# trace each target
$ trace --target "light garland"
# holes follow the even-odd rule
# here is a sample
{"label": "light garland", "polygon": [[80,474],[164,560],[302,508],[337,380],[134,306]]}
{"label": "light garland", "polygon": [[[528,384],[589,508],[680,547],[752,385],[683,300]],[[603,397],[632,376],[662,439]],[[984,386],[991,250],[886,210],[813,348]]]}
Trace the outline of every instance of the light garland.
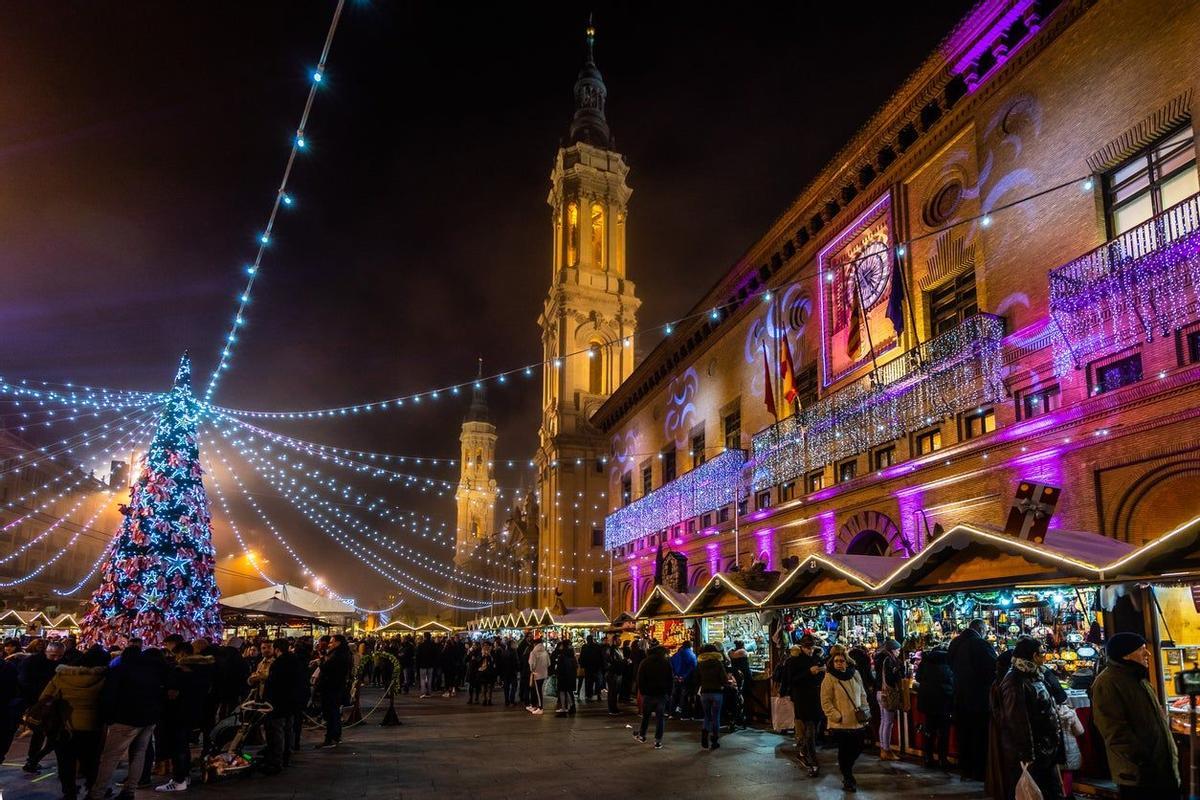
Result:
{"label": "light garland", "polygon": [[1006,395],[1002,379],[1001,343],[1004,335],[1004,320],[991,314],[978,314],[963,321],[960,325],[899,356],[873,373],[834,391],[813,404],[752,437],[753,466],[752,487],[756,492],[800,477],[809,472],[929,426],[949,414],[998,401]]}
{"label": "light garland", "polygon": [[1157,335],[1165,337],[1200,316],[1200,195],[1195,195],[1088,253],[1049,272],[1050,314],[1062,334],[1056,340],[1056,365],[1081,367],[1083,360],[1120,350],[1137,342],[1151,340]]}
{"label": "light garland", "polygon": [[[110,421],[65,438],[52,445],[42,445],[14,455],[7,459],[14,464],[8,469],[0,471],[0,477],[19,471],[28,467],[35,467],[50,462],[57,462],[60,456],[73,454],[76,449],[87,445],[97,439],[106,440],[110,433],[122,430],[137,420],[154,413],[152,409],[148,411],[131,412],[115,420]],[[26,461],[27,455],[31,453],[38,457]]]}
{"label": "light garland", "polygon": [[[22,584],[36,577],[57,562],[66,552],[72,548],[79,539],[95,522],[104,511],[111,506],[116,497],[110,494],[109,501],[101,504],[82,526],[70,538],[66,544],[53,555],[43,561],[28,574],[16,579],[0,581],[0,587],[10,587]],[[51,529],[56,527],[66,518],[64,517],[54,524]]]}
{"label": "light garland", "polygon": [[734,501],[742,471],[746,463],[746,454],[744,450],[730,449],[628,505],[607,516],[605,524],[605,549],[611,550],[638,539],[671,527],[681,521],[713,511]]}

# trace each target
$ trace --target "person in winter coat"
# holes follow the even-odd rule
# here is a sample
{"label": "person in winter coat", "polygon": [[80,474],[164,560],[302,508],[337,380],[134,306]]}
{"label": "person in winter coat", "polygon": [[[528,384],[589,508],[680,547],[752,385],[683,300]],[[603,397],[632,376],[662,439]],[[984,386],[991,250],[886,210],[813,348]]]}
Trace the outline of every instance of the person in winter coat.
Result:
{"label": "person in winter coat", "polygon": [[421,698],[427,698],[431,696],[433,671],[438,661],[438,650],[429,632],[425,632],[422,639],[415,649],[415,663],[419,676]]}
{"label": "person in winter coat", "polygon": [[325,736],[320,748],[332,748],[340,744],[342,736],[342,725],[341,714],[342,706],[348,697],[353,667],[353,658],[344,636],[336,633],[331,638],[327,651],[320,664],[316,688],[320,700],[323,718],[325,723]]}
{"label": "person in winter coat", "polygon": [[532,693],[533,683],[531,675],[530,656],[534,644],[530,635],[527,633],[522,636],[517,648],[518,686],[518,692],[520,701],[527,710],[532,709]]}
{"label": "person in winter coat", "polygon": [[954,697],[954,674],[949,664],[948,651],[943,645],[924,651],[916,674],[918,704],[925,718],[925,767],[949,770],[947,758],[951,717]]}
{"label": "person in winter coat", "polygon": [[1148,680],[1150,656],[1145,639],[1134,633],[1116,633],[1106,644],[1107,665],[1092,684],[1092,711],[1093,719],[1104,740],[1112,777],[1123,800],[1135,800],[1178,797],[1180,790],[1177,749],[1161,704]]}
{"label": "person in winter coat", "polygon": [[724,665],[724,659],[714,644],[705,644],[697,660],[697,673],[700,689],[701,704],[703,711],[703,721],[701,735],[701,747],[715,750],[719,748],[720,724],[725,687],[730,683],[731,678]]}
{"label": "person in winter coat", "polygon": [[1056,707],[1042,675],[1042,666],[1045,656],[1040,640],[1023,635],[1013,649],[1012,665],[1007,675],[1001,680],[996,695],[1000,704],[992,710],[998,719],[999,745],[1005,786],[1015,786],[1022,773],[1022,765],[1026,763],[1030,775],[1041,791],[1044,800],[1061,800],[1062,794],[1057,765],[1061,759],[1060,727]]}
{"label": "person in winter coat", "polygon": [[963,779],[983,780],[988,757],[990,693],[997,671],[997,655],[993,647],[986,640],[987,628],[983,619],[973,619],[965,630],[953,639],[948,648],[948,659],[954,675],[955,694],[953,716],[957,734],[958,757]]}
{"label": "person in winter coat", "polygon": [[[106,725],[103,745],[96,779],[87,793],[87,800],[97,800],[105,796],[118,763],[128,758],[128,772],[125,782],[131,786],[137,783],[142,774],[148,745],[157,724],[161,721],[164,710],[167,666],[159,649],[143,651],[139,646],[132,645],[125,648],[109,670],[100,695],[101,718]],[[133,800],[133,788],[118,795],[118,800]]]}
{"label": "person in winter coat", "polygon": [[578,665],[583,669],[585,676],[584,690],[585,700],[599,699],[602,686],[604,646],[596,642],[593,636],[589,635],[580,649],[578,656]]}
{"label": "person in winter coat", "polygon": [[893,702],[904,677],[904,670],[899,657],[900,643],[894,639],[887,639],[880,648],[875,659],[875,672],[878,682],[876,697],[878,702],[880,718],[879,733],[880,760],[898,760],[900,756],[892,751],[892,734],[901,709]]}
{"label": "person in winter coat", "polygon": [[690,690],[697,663],[697,659],[690,641],[684,641],[675,653],[671,656],[670,661],[674,676],[673,693],[671,707],[672,712],[681,718],[688,719],[692,718]]}
{"label": "person in winter coat", "polygon": [[479,667],[482,656],[482,647],[479,643],[472,645],[468,653],[467,661],[468,704],[475,704],[479,702],[480,697],[481,685],[479,681]]}
{"label": "person in winter coat", "polygon": [[477,664],[476,678],[480,693],[480,704],[488,706],[492,705],[492,698],[497,675],[496,656],[491,643],[485,642],[482,646],[479,660]]}
{"label": "person in winter coat", "polygon": [[161,753],[170,757],[173,765],[172,779],[157,787],[156,791],[167,792],[184,791],[188,788],[191,765],[191,735],[193,730],[203,726],[207,720],[210,696],[215,675],[215,662],[212,656],[194,655],[191,643],[182,643],[176,650],[176,663],[167,676],[167,699],[156,745]]}
{"label": "person in winter coat", "polygon": [[497,662],[498,676],[502,686],[505,708],[515,706],[517,702],[520,672],[519,668],[517,644],[515,640],[507,639],[499,648],[497,654]]}
{"label": "person in winter coat", "polygon": [[639,732],[633,737],[644,744],[651,714],[656,715],[655,748],[661,750],[665,722],[675,678],[665,647],[659,645],[652,648],[642,660],[638,668],[637,679],[638,690],[642,697],[642,719]]}
{"label": "person in winter coat", "polygon": [[100,708],[100,697],[107,671],[108,653],[97,645],[76,659],[79,665],[60,664],[41,694],[41,698],[59,696],[66,718],[66,734],[59,737],[55,743],[55,752],[64,800],[74,800],[77,796],[77,763],[88,788],[94,785],[98,771],[103,732]]}
{"label": "person in winter coat", "polygon": [[550,660],[549,655],[540,637],[534,643],[529,653],[527,660],[529,671],[531,689],[530,694],[530,705],[526,708],[531,714],[540,715],[544,712],[544,701],[543,690],[545,682],[549,674]]}
{"label": "person in winter coat", "polygon": [[857,784],[853,774],[853,766],[863,749],[865,729],[870,717],[870,708],[862,682],[844,647],[836,645],[831,648],[825,675],[820,685],[820,703],[827,720],[828,729],[835,739],[838,747],[838,766],[843,778],[843,791],[851,793],[857,792]]}
{"label": "person in winter coat", "polygon": [[1047,688],[1054,702],[1060,730],[1060,736],[1063,747],[1059,764],[1064,798],[1073,799],[1073,774],[1082,766],[1082,754],[1076,738],[1085,734],[1085,730],[1075,711],[1068,703],[1068,696],[1057,675],[1051,669],[1043,669],[1043,675]]}
{"label": "person in winter coat", "polygon": [[407,694],[416,682],[416,648],[411,635],[404,637],[397,656],[402,674],[402,693]]}
{"label": "person in winter coat", "polygon": [[624,653],[618,643],[617,636],[613,635],[611,639],[607,638],[602,646],[602,668],[605,679],[607,692],[608,714],[614,716],[620,714],[618,702],[622,692],[622,685],[625,678],[627,667]]}
{"label": "person in winter coat", "polygon": [[264,771],[268,773],[278,772],[290,764],[291,742],[290,732],[294,724],[293,717],[303,711],[308,699],[308,683],[305,668],[296,655],[289,651],[289,641],[285,638],[279,638],[272,645],[264,643],[264,649],[271,649],[270,666],[263,688],[263,699],[273,707],[266,721],[266,732],[267,746],[261,755]]}
{"label": "person in winter coat", "polygon": [[557,707],[555,711],[556,715],[574,715],[576,711],[575,694],[577,687],[577,678],[579,667],[572,645],[568,641],[563,640],[556,655],[555,673],[558,693]]}
{"label": "person in winter coat", "polygon": [[[33,640],[28,648],[31,654],[22,661],[18,668],[18,683],[23,702],[22,712],[37,701],[42,692],[53,676],[65,650],[64,645],[57,641],[44,642],[40,640]],[[53,743],[47,741],[42,730],[34,730],[30,738],[26,761],[22,768],[25,773],[39,773],[41,759],[53,749]]]}
{"label": "person in winter coat", "polygon": [[825,673],[825,666],[816,649],[816,639],[810,634],[804,634],[797,645],[792,647],[788,658],[783,664],[781,690],[789,695],[794,706],[796,753],[798,759],[812,778],[818,774],[818,764],[816,752],[816,737],[822,716],[820,689]]}
{"label": "person in winter coat", "polygon": [[4,761],[17,730],[24,705],[18,680],[18,669],[21,662],[26,656],[21,650],[18,640],[11,638],[4,641],[3,649],[0,653],[0,761]]}

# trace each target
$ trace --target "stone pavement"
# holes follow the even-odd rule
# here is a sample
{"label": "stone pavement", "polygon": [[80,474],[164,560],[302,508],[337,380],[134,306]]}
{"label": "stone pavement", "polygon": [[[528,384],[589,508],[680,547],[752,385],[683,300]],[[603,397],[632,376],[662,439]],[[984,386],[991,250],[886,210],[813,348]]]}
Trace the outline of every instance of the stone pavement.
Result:
{"label": "stone pavement", "polygon": [[[256,800],[374,798],[531,798],[564,797],[612,800],[643,797],[766,800],[781,798],[888,798],[894,800],[925,798],[983,798],[982,786],[906,763],[884,763],[865,753],[856,769],[860,787],[857,795],[843,795],[832,749],[821,752],[822,776],[809,780],[793,760],[790,738],[752,729],[723,736],[718,752],[700,750],[698,722],[668,722],[663,751],[634,741],[630,727],[637,722],[631,706],[623,716],[609,718],[604,703],[581,704],[576,717],[532,716],[522,709],[468,706],[465,697],[420,699],[410,694],[397,700],[402,727],[379,727],[382,710],[345,733],[342,746],[332,751],[313,750],[320,733],[305,732],[305,748],[287,772],[277,776],[254,775],[207,785],[196,784],[183,796],[219,800],[250,798]],[[42,774],[33,780],[19,771],[27,740],[18,740],[0,772],[1,800],[56,800],[61,797],[51,755]],[[137,800],[171,796],[142,790]]]}

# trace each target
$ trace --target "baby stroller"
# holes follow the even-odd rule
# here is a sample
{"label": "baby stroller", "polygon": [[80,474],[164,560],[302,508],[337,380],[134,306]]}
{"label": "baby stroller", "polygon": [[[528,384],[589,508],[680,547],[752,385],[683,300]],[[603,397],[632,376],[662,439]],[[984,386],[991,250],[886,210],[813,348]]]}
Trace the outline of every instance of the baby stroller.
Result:
{"label": "baby stroller", "polygon": [[237,707],[236,713],[219,721],[210,732],[208,751],[203,760],[203,781],[207,783],[221,777],[236,775],[247,775],[257,765],[253,758],[242,751],[243,745],[250,732],[261,728],[272,708],[269,703],[249,700]]}
{"label": "baby stroller", "polygon": [[736,731],[739,724],[744,724],[744,702],[741,690],[735,685],[726,685],[723,690],[723,701],[720,724],[731,733]]}

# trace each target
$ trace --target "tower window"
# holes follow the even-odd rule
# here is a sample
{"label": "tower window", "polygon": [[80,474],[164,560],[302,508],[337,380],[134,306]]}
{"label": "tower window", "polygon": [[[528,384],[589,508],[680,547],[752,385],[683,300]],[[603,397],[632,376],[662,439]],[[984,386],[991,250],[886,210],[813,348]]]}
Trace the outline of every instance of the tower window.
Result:
{"label": "tower window", "polygon": [[591,242],[593,262],[597,269],[602,270],[606,269],[605,236],[605,219],[603,206],[594,203],[591,207]]}
{"label": "tower window", "polygon": [[724,432],[724,444],[727,449],[736,449],[741,447],[741,421],[740,408],[735,408],[732,412],[726,415],[723,420]]}
{"label": "tower window", "polygon": [[1115,237],[1139,225],[1197,192],[1200,187],[1197,177],[1193,130],[1189,125],[1163,138],[1121,164],[1104,176],[1105,200],[1110,236]]}
{"label": "tower window", "polygon": [[602,547],[604,543],[604,532],[602,528],[592,528],[592,547]]}
{"label": "tower window", "polygon": [[600,344],[594,343],[590,345],[588,353],[589,357],[589,391],[593,394],[599,394],[603,393],[603,352]]}
{"label": "tower window", "polygon": [[705,432],[702,424],[692,431],[691,436],[691,454],[693,458],[693,467],[697,467],[706,462],[706,447]]}
{"label": "tower window", "polygon": [[677,454],[674,445],[670,445],[661,452],[662,468],[662,479],[664,484],[674,480],[677,474]]}
{"label": "tower window", "polygon": [[567,223],[566,227],[567,243],[567,265],[572,268],[578,264],[579,229],[579,207],[574,203],[570,203],[567,208]]}

